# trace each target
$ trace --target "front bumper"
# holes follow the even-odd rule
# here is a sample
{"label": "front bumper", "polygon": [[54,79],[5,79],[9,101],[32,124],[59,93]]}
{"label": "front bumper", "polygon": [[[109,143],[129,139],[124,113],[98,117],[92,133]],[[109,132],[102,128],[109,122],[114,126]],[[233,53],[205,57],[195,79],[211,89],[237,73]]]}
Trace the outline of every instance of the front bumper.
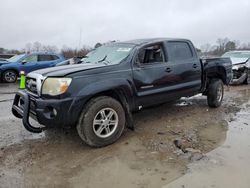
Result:
{"label": "front bumper", "polygon": [[238,85],[244,83],[244,81],[248,78],[249,74],[249,71],[246,69],[233,69],[233,79],[231,80],[231,84],[236,85]]}
{"label": "front bumper", "polygon": [[[78,111],[71,113],[76,109],[72,107],[73,100],[72,98],[60,99],[49,99],[45,100],[40,98],[36,98],[28,94],[26,90],[19,90],[16,94],[12,107],[12,112],[16,117],[21,118],[24,126],[28,131],[35,133],[39,133],[48,128],[53,127],[67,127],[72,125],[76,123]],[[31,125],[29,121],[29,117],[36,120],[40,124],[45,126],[42,127],[35,127]]]}

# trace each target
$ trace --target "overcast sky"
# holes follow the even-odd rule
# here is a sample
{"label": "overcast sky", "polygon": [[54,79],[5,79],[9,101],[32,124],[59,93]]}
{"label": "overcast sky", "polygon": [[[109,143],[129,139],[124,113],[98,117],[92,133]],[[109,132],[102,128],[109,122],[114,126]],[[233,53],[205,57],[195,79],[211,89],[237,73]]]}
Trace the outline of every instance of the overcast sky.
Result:
{"label": "overcast sky", "polygon": [[250,42],[250,0],[2,0],[0,6],[0,47],[9,48],[23,48],[26,43],[38,41],[43,44],[50,45],[77,47],[84,45],[92,46],[98,42],[105,42],[109,40],[126,40],[140,38],[165,37],[186,38],[191,39],[197,47],[205,43],[214,43],[218,37],[226,37],[243,42]]}

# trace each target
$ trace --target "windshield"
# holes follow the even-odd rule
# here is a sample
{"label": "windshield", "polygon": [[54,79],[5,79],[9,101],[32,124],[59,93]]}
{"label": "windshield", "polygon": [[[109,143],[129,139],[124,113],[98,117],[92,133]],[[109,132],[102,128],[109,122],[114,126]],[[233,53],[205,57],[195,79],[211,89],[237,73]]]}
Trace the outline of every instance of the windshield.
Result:
{"label": "windshield", "polygon": [[17,62],[18,61],[26,55],[24,54],[19,54],[21,55],[16,55],[6,60],[9,62]]}
{"label": "windshield", "polygon": [[107,65],[113,64],[117,64],[119,63],[128,56],[133,47],[132,45],[118,45],[116,46],[102,46],[88,53],[82,60],[85,63],[103,63]]}
{"label": "windshield", "polygon": [[237,58],[250,58],[250,52],[229,52],[225,53],[222,57]]}

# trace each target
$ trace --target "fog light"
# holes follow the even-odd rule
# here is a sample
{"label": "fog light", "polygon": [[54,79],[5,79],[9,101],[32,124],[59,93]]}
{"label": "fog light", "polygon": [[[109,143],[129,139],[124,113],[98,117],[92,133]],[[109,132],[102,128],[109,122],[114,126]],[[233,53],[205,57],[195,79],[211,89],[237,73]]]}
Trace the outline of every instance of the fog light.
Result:
{"label": "fog light", "polygon": [[56,117],[57,115],[57,110],[54,108],[50,106],[47,106],[44,110],[44,116],[49,119],[52,119]]}

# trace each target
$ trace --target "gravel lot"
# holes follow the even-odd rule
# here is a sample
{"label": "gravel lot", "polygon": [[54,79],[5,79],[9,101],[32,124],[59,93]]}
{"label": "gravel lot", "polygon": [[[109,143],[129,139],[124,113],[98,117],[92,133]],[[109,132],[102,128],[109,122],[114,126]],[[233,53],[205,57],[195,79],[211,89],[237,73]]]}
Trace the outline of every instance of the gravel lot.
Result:
{"label": "gravel lot", "polygon": [[[250,121],[249,117],[250,113],[250,86],[241,86],[226,88],[226,93],[222,107],[215,109],[208,108],[205,97],[199,95],[191,98],[183,98],[175,102],[150,108],[134,114],[136,126],[135,131],[126,130],[118,142],[105,148],[93,149],[83,144],[74,129],[70,130],[52,129],[39,134],[31,134],[24,129],[20,120],[15,118],[11,113],[11,106],[17,85],[0,84],[0,183],[0,187],[98,187],[106,188],[115,187],[129,187],[133,188],[160,187],[231,187],[249,187],[250,171],[244,167],[250,160],[250,141]],[[232,176],[234,171],[238,172],[238,176]],[[223,181],[228,174],[229,181]]]}

